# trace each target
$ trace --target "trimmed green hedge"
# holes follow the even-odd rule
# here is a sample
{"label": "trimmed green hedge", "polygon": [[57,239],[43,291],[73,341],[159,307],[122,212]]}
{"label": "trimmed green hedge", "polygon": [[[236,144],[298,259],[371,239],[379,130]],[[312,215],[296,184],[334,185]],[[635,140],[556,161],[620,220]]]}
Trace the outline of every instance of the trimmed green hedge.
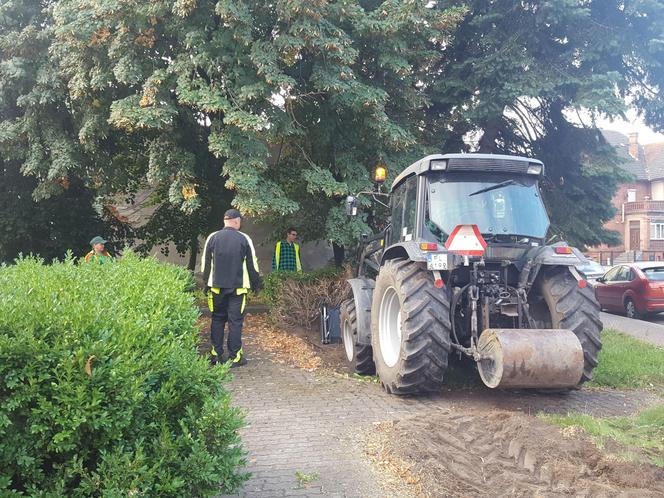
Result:
{"label": "trimmed green hedge", "polygon": [[209,369],[207,362],[196,355],[197,314],[190,291],[194,285],[187,270],[150,259],[141,259],[130,253],[110,265],[76,265],[72,258],[49,266],[35,259],[18,260],[16,265],[0,267],[0,495],[137,497],[150,496],[210,496],[237,490],[247,476],[237,471],[245,463],[237,431],[243,425],[239,412],[230,406],[230,396],[222,385],[227,379],[227,368]]}

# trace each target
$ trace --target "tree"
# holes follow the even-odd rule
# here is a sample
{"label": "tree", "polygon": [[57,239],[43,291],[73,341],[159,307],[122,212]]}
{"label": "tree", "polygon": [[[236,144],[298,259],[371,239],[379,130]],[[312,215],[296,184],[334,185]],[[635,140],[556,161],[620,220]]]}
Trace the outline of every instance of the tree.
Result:
{"label": "tree", "polygon": [[[231,200],[243,213],[271,221],[279,228],[296,223],[304,235],[346,245],[371,228],[371,213],[349,223],[342,210],[344,195],[371,188],[369,169],[382,160],[394,175],[424,153],[472,150],[536,155],[547,160],[551,189],[546,195],[552,209],[554,230],[581,245],[613,240],[601,225],[611,215],[610,200],[623,173],[597,133],[573,124],[569,114],[585,108],[595,115],[620,116],[629,97],[654,127],[661,126],[662,38],[662,8],[657,1],[580,0],[517,2],[507,0],[433,1],[338,1],[156,0],[149,2],[64,0],[24,1],[0,2],[2,17],[0,88],[3,98],[0,150],[20,163],[24,173],[38,178],[37,197],[61,191],[60,178],[77,176],[106,203],[149,190],[155,215],[138,231],[144,249],[161,242],[174,242],[178,250],[196,250],[198,236],[219,226],[221,213]],[[471,134],[479,137],[475,147],[466,142]],[[590,193],[577,199],[580,189]]]}
{"label": "tree", "polygon": [[[67,110],[67,144],[74,158],[62,163],[43,157],[24,170],[43,180],[60,173],[80,176],[101,195],[130,194],[146,187],[154,192],[155,216],[138,232],[147,244],[173,240],[179,250],[195,246],[196,237],[210,228],[210,215],[230,198],[216,179],[222,173],[226,188],[233,191],[235,205],[248,215],[276,218],[303,212],[301,208],[316,205],[315,225],[295,215],[294,219],[309,227],[309,237],[328,236],[339,242],[351,240],[368,227],[362,222],[349,225],[341,215],[341,200],[347,193],[370,187],[368,171],[379,159],[403,163],[406,157],[415,157],[422,120],[423,97],[417,87],[463,10],[447,11],[426,7],[427,2],[278,2],[210,1],[96,2],[61,0],[33,13],[43,28],[44,45],[39,53],[41,66],[54,68],[58,92],[53,102]],[[14,131],[6,143],[35,142],[25,124],[21,134]],[[19,109],[17,121],[26,122],[39,106],[32,102]],[[22,93],[40,90],[35,76]],[[175,231],[167,226],[177,222]]]}
{"label": "tree", "polygon": [[[550,180],[545,196],[551,213],[553,232],[580,246],[617,242],[618,234],[604,230],[603,224],[614,215],[611,200],[619,183],[628,179],[614,153],[591,123],[586,127],[572,124],[572,119],[580,109],[590,111],[591,115],[621,116],[625,108],[625,99],[631,99],[646,112],[655,115],[662,103],[657,91],[662,82],[661,54],[656,39],[646,42],[647,37],[662,33],[662,10],[658,2],[578,1],[513,2],[509,0],[463,2],[469,12],[454,34],[453,41],[437,69],[439,76],[432,84],[432,105],[429,109],[429,122],[441,124],[431,128],[430,141],[439,141],[442,150],[475,148],[481,152],[512,153],[534,156],[544,160]],[[462,136],[473,132],[478,139],[475,147],[462,143]]]}
{"label": "tree", "polygon": [[110,211],[95,202],[95,194],[77,175],[69,173],[76,164],[82,170],[93,164],[80,148],[77,140],[75,123],[67,105],[66,84],[59,76],[56,67],[50,63],[48,52],[52,39],[49,23],[48,9],[50,2],[17,1],[0,3],[0,55],[2,62],[0,66],[0,261],[10,262],[20,253],[36,253],[47,259],[62,258],[69,248],[77,255],[88,251],[90,238],[101,233],[121,243],[131,236]]}

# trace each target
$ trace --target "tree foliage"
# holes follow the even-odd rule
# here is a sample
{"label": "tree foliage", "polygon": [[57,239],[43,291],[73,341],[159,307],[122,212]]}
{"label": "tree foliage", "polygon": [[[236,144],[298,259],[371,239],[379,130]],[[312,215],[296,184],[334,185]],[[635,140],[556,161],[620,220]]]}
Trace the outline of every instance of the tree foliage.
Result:
{"label": "tree foliage", "polygon": [[113,226],[104,221],[104,217],[93,208],[94,196],[92,191],[84,187],[80,180],[74,179],[62,194],[37,202],[31,197],[37,185],[35,178],[22,175],[16,162],[11,162],[4,164],[0,162],[0,235],[0,262],[11,262],[21,254],[38,254],[48,260],[64,257],[65,248],[71,249],[77,254],[83,254],[90,249],[89,241],[95,234],[103,234],[114,239],[122,238],[123,232],[113,230]]}
{"label": "tree foliage", "polygon": [[[0,1],[1,96],[0,151],[21,164],[23,173],[37,178],[36,198],[62,193],[61,177],[79,177],[107,203],[149,189],[155,213],[137,234],[147,248],[159,242],[174,242],[178,250],[195,249],[197,236],[219,226],[221,213],[231,202],[245,214],[270,220],[277,226],[297,224],[304,235],[346,244],[371,227],[367,215],[351,222],[343,215],[342,202],[345,195],[370,188],[369,171],[379,160],[389,165],[392,177],[424,153],[469,150],[530,154],[546,159],[552,176],[549,200],[556,230],[580,245],[613,240],[601,225],[611,216],[610,199],[623,175],[590,121],[586,126],[573,123],[572,114],[583,109],[594,116],[621,116],[628,98],[653,128],[663,129],[661,89],[664,9],[658,1],[579,0],[520,2],[505,0],[378,1],[218,0],[88,1],[84,0]],[[578,200],[578,191],[591,192]]]}

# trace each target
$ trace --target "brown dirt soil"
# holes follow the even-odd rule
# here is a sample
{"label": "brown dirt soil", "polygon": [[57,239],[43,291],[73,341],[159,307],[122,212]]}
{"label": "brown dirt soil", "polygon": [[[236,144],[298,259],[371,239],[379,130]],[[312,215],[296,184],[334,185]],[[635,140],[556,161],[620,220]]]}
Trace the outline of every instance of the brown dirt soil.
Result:
{"label": "brown dirt soil", "polygon": [[438,414],[425,420],[410,417],[396,421],[378,423],[367,437],[367,454],[381,472],[387,471],[410,488],[408,495],[426,497],[535,496],[543,497],[578,496],[664,497],[664,469],[652,465],[622,461],[598,449],[592,441],[578,431],[562,430],[533,417],[513,412],[493,411],[482,413],[464,413],[456,411]]}

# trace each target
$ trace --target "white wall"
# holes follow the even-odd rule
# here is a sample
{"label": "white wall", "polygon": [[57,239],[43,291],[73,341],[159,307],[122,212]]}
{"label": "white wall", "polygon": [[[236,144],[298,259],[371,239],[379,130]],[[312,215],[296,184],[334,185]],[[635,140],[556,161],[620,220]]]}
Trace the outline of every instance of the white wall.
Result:
{"label": "white wall", "polygon": [[651,183],[651,199],[654,200],[660,200],[658,201],[664,200],[664,181],[655,181]]}
{"label": "white wall", "polygon": [[[257,254],[261,274],[271,273],[271,266],[276,240],[270,237],[273,230],[272,226],[267,224],[245,219],[242,225],[241,231],[249,235],[254,243]],[[325,241],[302,242],[300,251],[303,270],[307,271],[325,266],[333,261],[333,251],[331,245]],[[188,253],[184,256],[179,256],[171,243],[169,256],[162,255],[159,247],[153,248],[149,253],[160,260],[183,266],[187,266],[189,259]],[[201,249],[196,264],[196,272],[200,272],[200,261],[203,245],[207,235],[199,239]]]}

